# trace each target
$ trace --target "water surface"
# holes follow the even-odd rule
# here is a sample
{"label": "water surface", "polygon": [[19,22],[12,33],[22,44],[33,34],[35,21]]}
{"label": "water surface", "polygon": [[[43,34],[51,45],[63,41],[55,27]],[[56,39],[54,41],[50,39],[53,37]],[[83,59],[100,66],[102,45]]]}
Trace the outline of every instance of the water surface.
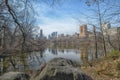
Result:
{"label": "water surface", "polygon": [[[5,72],[12,71],[22,71],[35,70],[39,69],[39,68],[42,63],[46,63],[52,59],[54,58],[58,58],[60,57],[73,60],[74,61],[76,61],[80,63],[84,63],[91,60],[94,60],[94,51],[92,50],[75,49],[63,49],[55,48],[57,49],[48,48],[43,50],[35,52],[34,52],[23,54],[6,57],[0,57],[0,72],[1,74]],[[100,53],[103,53],[99,51],[98,56],[100,57],[103,55]]]}

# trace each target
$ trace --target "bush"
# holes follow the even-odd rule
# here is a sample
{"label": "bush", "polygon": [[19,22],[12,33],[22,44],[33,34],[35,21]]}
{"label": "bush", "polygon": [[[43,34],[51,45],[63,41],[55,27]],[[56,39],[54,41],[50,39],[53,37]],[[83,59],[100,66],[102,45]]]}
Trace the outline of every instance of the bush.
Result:
{"label": "bush", "polygon": [[113,49],[112,51],[111,49],[110,56],[118,56],[120,52],[118,51]]}
{"label": "bush", "polygon": [[110,54],[109,52],[109,57],[112,57],[115,61],[115,59],[119,58],[120,52],[119,51],[112,49],[114,50],[111,50]]}

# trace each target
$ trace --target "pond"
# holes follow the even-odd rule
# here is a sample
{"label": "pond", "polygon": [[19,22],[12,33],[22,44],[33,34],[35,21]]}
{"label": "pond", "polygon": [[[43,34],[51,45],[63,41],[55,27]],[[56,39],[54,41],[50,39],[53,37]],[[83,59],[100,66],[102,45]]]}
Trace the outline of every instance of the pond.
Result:
{"label": "pond", "polygon": [[[25,54],[21,54],[16,56],[14,55],[15,56],[4,57],[0,57],[0,73],[3,74],[4,72],[13,71],[24,71],[35,70],[39,69],[39,68],[42,63],[46,63],[51,60],[51,59],[60,57],[73,60],[73,61],[77,61],[77,62],[81,63],[81,64],[91,60],[94,60],[94,51],[92,50],[75,49],[60,49],[56,48],[58,49],[46,48],[48,49],[40,50],[42,51],[33,52]],[[99,51],[98,56],[99,57],[103,56],[102,55],[101,53],[103,52]]]}

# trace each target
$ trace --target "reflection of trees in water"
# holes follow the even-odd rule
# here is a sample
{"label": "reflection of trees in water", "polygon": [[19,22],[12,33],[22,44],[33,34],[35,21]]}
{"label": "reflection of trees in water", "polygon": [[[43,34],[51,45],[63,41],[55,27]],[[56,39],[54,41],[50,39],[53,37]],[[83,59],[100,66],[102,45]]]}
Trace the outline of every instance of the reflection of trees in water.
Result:
{"label": "reflection of trees in water", "polygon": [[[82,63],[87,62],[93,60],[97,59],[96,58],[95,50],[94,49],[90,49],[89,47],[89,49],[85,48],[81,49],[80,50],[80,59],[84,62]],[[103,56],[102,52],[104,52],[102,50],[98,50],[97,54],[98,58],[102,57]]]}
{"label": "reflection of trees in water", "polygon": [[51,53],[55,55],[57,55],[58,54],[57,49],[51,49]]}
{"label": "reflection of trees in water", "polygon": [[45,51],[45,48],[39,51],[39,53],[41,58],[43,58],[43,55]]}
{"label": "reflection of trees in water", "polygon": [[[24,71],[28,69],[35,69],[39,67],[42,63],[46,63],[45,58],[45,56],[48,56],[43,53],[45,53],[45,49],[44,49],[38,52],[34,52],[28,55],[22,54],[18,56],[13,56],[0,59],[0,71],[1,73],[6,72],[10,70],[15,71]],[[77,50],[69,49],[57,49],[59,48],[55,49],[48,49],[49,52],[55,55],[57,55],[59,53],[67,53],[71,52],[69,53],[73,52],[75,54],[79,52],[80,54],[80,58],[84,64],[85,63],[88,62],[90,60],[94,60],[95,57],[94,50],[88,47],[89,48],[82,48],[78,50],[77,48]],[[98,52],[98,53],[98,55],[102,55],[100,54],[99,53],[101,53],[102,52]]]}
{"label": "reflection of trees in water", "polygon": [[81,49],[80,52],[80,57],[83,63],[89,62],[88,61],[88,51],[85,49]]}
{"label": "reflection of trees in water", "polygon": [[65,51],[65,49],[59,49],[58,52],[64,53]]}
{"label": "reflection of trees in water", "polygon": [[95,45],[92,43],[89,42],[85,43],[80,43],[80,46],[72,48],[71,47],[59,46],[58,44],[57,48],[49,48],[49,52],[55,55],[56,55],[56,52],[61,54],[62,53],[74,53],[76,56],[76,54],[80,54],[80,57],[81,61],[86,62],[93,60],[96,60],[94,59],[99,58],[103,56],[103,52],[102,51],[100,47],[99,49],[100,45],[99,47],[98,45],[97,52],[96,54]]}
{"label": "reflection of trees in water", "polygon": [[30,68],[34,68],[39,66],[43,63],[47,63],[46,62],[44,58],[44,55],[45,49],[43,49],[38,52],[34,52],[29,55],[28,59],[28,63]]}
{"label": "reflection of trees in water", "polygon": [[69,51],[67,48],[66,52],[68,53]]}
{"label": "reflection of trees in water", "polygon": [[[33,64],[37,64],[39,66],[43,63],[45,63],[46,62],[44,58],[44,53],[45,49],[43,49],[41,50],[38,52],[37,52],[30,54],[31,53],[22,54],[15,56],[17,55],[2,58],[0,58],[0,72],[1,74],[5,72],[12,71],[26,71],[30,69],[30,67],[35,66],[37,66]],[[30,55],[27,55],[28,54]]]}
{"label": "reflection of trees in water", "polygon": [[57,55],[58,53],[58,49],[57,48],[53,49],[54,48],[49,48],[49,53],[50,51],[53,55]]}
{"label": "reflection of trees in water", "polygon": [[64,49],[62,49],[61,52],[64,53]]}
{"label": "reflection of trees in water", "polygon": [[16,55],[7,57],[1,57],[0,55],[0,74],[3,74],[4,72],[13,71],[25,71],[30,70],[30,69],[32,66],[34,70],[34,67],[39,66],[43,63],[45,63],[46,62],[44,58],[45,54],[44,56],[45,49],[41,49],[39,52],[29,53],[22,54],[18,54],[16,57]]}
{"label": "reflection of trees in water", "polygon": [[79,49],[69,49],[57,48],[53,49],[55,48],[49,48],[48,51],[53,54],[56,55],[59,53],[64,53],[75,52],[73,53],[79,54],[80,50],[79,52]]}

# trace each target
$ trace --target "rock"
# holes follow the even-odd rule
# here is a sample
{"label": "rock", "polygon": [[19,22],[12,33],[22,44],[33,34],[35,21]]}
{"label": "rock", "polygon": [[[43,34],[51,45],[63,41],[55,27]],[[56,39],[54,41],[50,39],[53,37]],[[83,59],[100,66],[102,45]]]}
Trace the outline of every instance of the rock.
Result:
{"label": "rock", "polygon": [[47,64],[45,64],[41,66],[39,70],[38,70],[34,73],[33,74],[33,75],[30,80],[92,80],[92,78],[81,72],[79,68],[77,68],[75,63],[72,61],[67,59],[61,58],[57,58],[52,60]]}
{"label": "rock", "polygon": [[30,80],[30,76],[27,74],[23,72],[10,72],[6,73],[0,77],[0,80]]}

